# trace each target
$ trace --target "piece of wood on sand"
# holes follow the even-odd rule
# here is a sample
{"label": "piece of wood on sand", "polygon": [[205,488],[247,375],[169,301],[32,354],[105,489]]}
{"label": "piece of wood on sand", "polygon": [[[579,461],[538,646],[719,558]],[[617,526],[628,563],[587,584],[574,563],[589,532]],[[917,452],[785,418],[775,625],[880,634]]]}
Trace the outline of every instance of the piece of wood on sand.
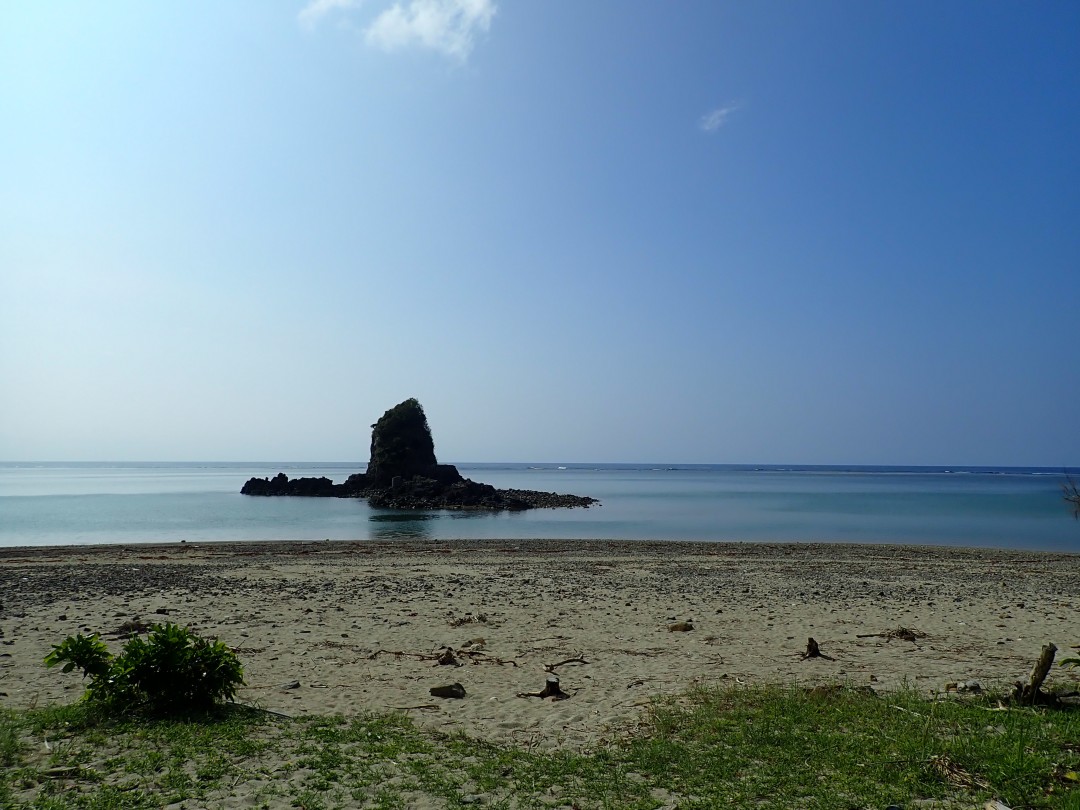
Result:
{"label": "piece of wood on sand", "polygon": [[1052,643],[1048,643],[1042,647],[1040,655],[1033,668],[1028,685],[1018,681],[1014,685],[1014,698],[1020,702],[1033,705],[1037,703],[1052,704],[1057,702],[1055,697],[1044,691],[1041,688],[1052,666],[1057,650],[1056,646]]}
{"label": "piece of wood on sand", "polygon": [[805,660],[813,658],[819,658],[832,661],[836,659],[821,652],[818,642],[813,637],[809,637],[807,643],[806,651],[801,656],[802,660]]}
{"label": "piece of wood on sand", "polygon": [[534,697],[545,698],[550,697],[554,700],[560,700],[567,699],[571,696],[561,690],[559,679],[556,675],[548,675],[544,689],[538,692],[526,693],[518,693],[518,697]]}
{"label": "piece of wood on sand", "polygon": [[554,663],[543,665],[546,672],[553,673],[560,667],[571,663],[588,665],[590,663],[581,656],[567,659]]}

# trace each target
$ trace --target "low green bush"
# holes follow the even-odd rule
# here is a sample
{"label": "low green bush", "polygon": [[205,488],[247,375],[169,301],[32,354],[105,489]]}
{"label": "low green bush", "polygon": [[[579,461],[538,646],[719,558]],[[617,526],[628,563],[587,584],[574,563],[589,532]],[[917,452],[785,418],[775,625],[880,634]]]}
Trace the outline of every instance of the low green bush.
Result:
{"label": "low green bush", "polygon": [[152,626],[146,639],[136,636],[129,638],[119,655],[113,656],[98,635],[69,637],[54,647],[45,660],[47,668],[63,664],[64,673],[79,667],[90,680],[86,697],[89,701],[119,710],[159,715],[171,715],[205,711],[226,700],[231,700],[243,681],[242,666],[234,653],[220,641],[202,638],[187,628],[167,623]]}

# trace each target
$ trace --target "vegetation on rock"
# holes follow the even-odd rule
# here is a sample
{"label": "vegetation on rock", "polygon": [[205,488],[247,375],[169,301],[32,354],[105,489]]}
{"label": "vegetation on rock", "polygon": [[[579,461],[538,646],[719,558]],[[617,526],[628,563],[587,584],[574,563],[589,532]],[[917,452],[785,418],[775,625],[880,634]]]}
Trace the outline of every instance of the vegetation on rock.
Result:
{"label": "vegetation on rock", "polygon": [[416,398],[410,398],[388,410],[372,427],[370,458],[367,471],[368,485],[374,488],[390,485],[395,477],[407,479],[433,471],[437,464],[431,432],[424,410]]}

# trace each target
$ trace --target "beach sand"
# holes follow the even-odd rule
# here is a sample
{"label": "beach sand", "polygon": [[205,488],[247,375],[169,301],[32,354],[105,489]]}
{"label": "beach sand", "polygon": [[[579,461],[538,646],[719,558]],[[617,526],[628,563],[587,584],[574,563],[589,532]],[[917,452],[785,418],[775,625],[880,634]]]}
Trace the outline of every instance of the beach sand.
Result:
{"label": "beach sand", "polygon": [[[389,542],[202,544],[0,549],[0,706],[25,707],[75,701],[85,688],[80,677],[41,665],[51,646],[72,633],[101,632],[115,651],[122,645],[113,632],[128,620],[175,622],[219,638],[239,652],[247,680],[238,700],[288,715],[406,711],[423,727],[543,748],[593,746],[632,727],[653,695],[674,694],[697,683],[844,683],[887,691],[907,684],[927,694],[945,690],[947,682],[977,680],[985,688],[1002,687],[1026,676],[1045,641],[1066,649],[1080,643],[1080,555],[946,548],[818,544],[613,543],[588,541]],[[571,699],[558,701],[518,695],[541,690],[553,668]],[[458,682],[468,693],[464,699],[434,698],[428,689]],[[1049,683],[1077,682],[1077,673],[1055,668]],[[802,659],[810,636],[828,658]],[[914,641],[884,635],[900,627],[920,634]],[[452,648],[458,666],[436,662],[444,648]],[[692,631],[669,630],[677,622],[691,623]]]}

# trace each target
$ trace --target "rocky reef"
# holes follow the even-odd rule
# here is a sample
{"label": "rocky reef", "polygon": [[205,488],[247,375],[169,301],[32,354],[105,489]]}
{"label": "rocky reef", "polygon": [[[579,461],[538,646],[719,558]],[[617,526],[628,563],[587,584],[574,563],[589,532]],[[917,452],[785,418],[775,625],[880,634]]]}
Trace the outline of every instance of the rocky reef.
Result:
{"label": "rocky reef", "polygon": [[390,409],[373,425],[369,464],[366,472],[353,474],[339,485],[324,477],[290,478],[282,472],[272,478],[251,478],[244,485],[241,494],[257,496],[346,497],[366,498],[372,507],[417,510],[443,509],[522,510],[533,508],[587,507],[598,502],[590,497],[515,489],[500,489],[464,478],[454,466],[437,462],[431,432],[423,408],[413,397]]}

